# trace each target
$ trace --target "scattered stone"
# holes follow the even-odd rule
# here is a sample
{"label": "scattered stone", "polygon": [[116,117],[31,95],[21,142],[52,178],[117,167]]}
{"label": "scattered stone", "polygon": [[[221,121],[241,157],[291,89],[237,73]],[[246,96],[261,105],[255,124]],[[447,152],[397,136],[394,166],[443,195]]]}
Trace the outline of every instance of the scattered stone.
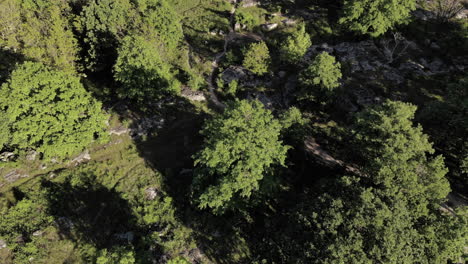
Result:
{"label": "scattered stone", "polygon": [[236,24],[235,22],[234,29],[236,31],[240,31],[241,29],[241,24],[237,22]]}
{"label": "scattered stone", "polygon": [[161,129],[165,123],[165,119],[157,115],[155,115],[155,116],[143,118],[135,121],[135,123],[131,126],[130,131],[130,136],[133,138],[140,138],[149,135],[156,129]]}
{"label": "scattered stone", "polygon": [[294,26],[296,23],[296,21],[292,19],[286,19],[281,22],[286,26]]}
{"label": "scattered stone", "polygon": [[129,129],[123,126],[118,126],[118,127],[111,129],[109,132],[110,135],[114,135],[114,134],[118,136],[120,136],[121,135],[129,132]]}
{"label": "scattered stone", "polygon": [[0,249],[6,248],[7,246],[7,244],[5,240],[0,239]]}
{"label": "scattered stone", "polygon": [[206,101],[206,97],[204,93],[201,91],[194,91],[187,87],[183,87],[181,91],[181,96],[188,99],[188,100],[195,101]]}
{"label": "scattered stone", "polygon": [[25,178],[30,176],[26,174],[22,174],[17,170],[12,170],[4,176],[4,178],[7,182],[11,183],[16,181],[22,178]]}
{"label": "scattered stone", "polygon": [[278,24],[276,23],[267,23],[269,24],[264,24],[263,23],[262,28],[267,31],[271,31],[277,28],[278,26]]}
{"label": "scattered stone", "polygon": [[245,8],[248,7],[253,7],[259,5],[259,2],[256,0],[242,0],[241,5],[241,6]]}
{"label": "scattered stone", "polygon": [[40,167],[41,170],[43,170],[47,169],[47,166],[45,164],[41,164]]}
{"label": "scattered stone", "polygon": [[41,230],[38,230],[32,233],[34,234],[31,235],[36,236],[40,236],[45,232]]}
{"label": "scattered stone", "polygon": [[34,161],[35,160],[38,153],[36,151],[32,150],[31,151],[30,150],[26,156],[26,159],[30,161]]}
{"label": "scattered stone", "polygon": [[224,82],[224,83],[228,84],[235,80],[237,81],[245,79],[247,75],[243,68],[239,66],[231,66],[222,72],[221,77]]}
{"label": "scattered stone", "polygon": [[12,152],[4,152],[0,154],[0,161],[5,161],[3,162],[11,161],[15,156],[16,155]]}
{"label": "scattered stone", "polygon": [[330,46],[326,43],[324,43],[320,45],[320,50],[326,52],[330,54],[334,52],[334,48]]}
{"label": "scattered stone", "polygon": [[158,195],[158,190],[154,187],[150,187],[146,189],[145,188],[146,199],[149,200],[154,200]]}
{"label": "scattered stone", "polygon": [[89,150],[86,150],[72,160],[71,162],[70,160],[70,164],[74,164],[76,166],[84,162],[84,161],[91,160],[90,153],[89,155]]}

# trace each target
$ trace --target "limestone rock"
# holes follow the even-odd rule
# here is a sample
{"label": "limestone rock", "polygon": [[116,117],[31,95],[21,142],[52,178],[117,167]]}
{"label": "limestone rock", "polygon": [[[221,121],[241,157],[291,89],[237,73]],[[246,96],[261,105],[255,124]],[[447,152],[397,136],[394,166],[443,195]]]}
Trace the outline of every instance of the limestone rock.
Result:
{"label": "limestone rock", "polygon": [[278,24],[276,23],[269,23],[267,24],[263,24],[262,27],[265,31],[271,31],[277,28],[278,26]]}

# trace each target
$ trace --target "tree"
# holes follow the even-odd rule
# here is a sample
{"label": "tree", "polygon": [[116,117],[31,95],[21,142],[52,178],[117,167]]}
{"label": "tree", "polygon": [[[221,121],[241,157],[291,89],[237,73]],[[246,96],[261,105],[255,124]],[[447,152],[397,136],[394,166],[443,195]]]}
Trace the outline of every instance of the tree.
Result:
{"label": "tree", "polygon": [[178,93],[180,89],[179,83],[174,77],[170,70],[170,66],[160,58],[157,46],[140,36],[128,36],[122,40],[122,44],[118,50],[118,56],[117,61],[114,67],[114,78],[123,85],[118,92],[120,97],[126,97],[141,100],[147,100],[148,96],[154,98],[160,96],[164,93]]}
{"label": "tree", "polygon": [[304,236],[311,238],[303,242],[313,263],[445,263],[449,260],[456,261],[463,252],[463,246],[466,241],[466,213],[448,214],[439,210],[440,204],[450,191],[448,183],[444,176],[447,171],[440,157],[430,158],[434,151],[420,127],[413,126],[411,120],[417,107],[405,103],[388,101],[382,105],[369,108],[360,113],[357,118],[355,149],[360,157],[366,157],[361,164],[361,176],[342,176],[325,188],[326,192],[313,199],[314,203],[305,200],[299,207],[297,218],[298,224],[304,227]]}
{"label": "tree", "polygon": [[61,1],[55,2],[40,0],[36,1],[28,0],[5,0],[0,3],[0,44],[11,49],[19,52],[29,59],[35,59],[49,65],[55,66],[62,70],[75,71],[77,51],[77,41],[74,36],[68,21],[65,17],[70,16],[71,9],[68,5],[67,1]]}
{"label": "tree", "polygon": [[0,97],[0,110],[5,114],[9,129],[10,137],[2,144],[9,149],[22,150],[33,149],[44,154],[44,158],[62,158],[82,150],[98,136],[102,136],[104,132],[106,116],[101,109],[101,104],[92,98],[90,94],[86,91],[78,78],[69,73],[52,69],[40,63],[26,62],[13,71],[10,80],[1,86],[0,93],[4,96]]}
{"label": "tree", "polygon": [[436,18],[439,22],[444,23],[446,23],[457,16],[457,15],[465,9],[464,5],[462,0],[434,0],[436,1],[431,1],[424,3],[426,4],[428,9],[436,14]]}
{"label": "tree", "polygon": [[204,148],[194,156],[197,169],[193,183],[194,189],[200,193],[197,198],[199,208],[209,208],[218,213],[229,208],[231,203],[237,198],[247,199],[266,182],[265,176],[273,165],[284,165],[288,147],[283,145],[279,138],[282,127],[279,121],[273,118],[272,114],[258,101],[251,102],[244,100],[231,102],[222,114],[207,122],[201,132],[205,137]]}
{"label": "tree", "polygon": [[96,260],[96,264],[131,264],[135,263],[135,254],[133,250],[134,249],[130,249],[120,246],[118,246],[111,249],[112,250],[103,249],[99,251],[99,254]]}
{"label": "tree", "polygon": [[[335,61],[335,57],[331,56],[326,52],[321,52],[314,60],[305,70],[301,72],[299,79],[300,79],[301,84],[305,86],[307,90],[316,89],[318,88],[321,93],[328,96],[332,95],[333,90],[340,86],[339,80],[342,76],[340,63]],[[305,94],[310,94],[310,91],[306,91]]]}
{"label": "tree", "polygon": [[87,46],[88,53],[85,58],[86,66],[91,70],[96,71],[104,69],[107,65],[113,65],[115,58],[116,60],[115,48],[124,38],[130,35],[137,35],[144,36],[150,42],[157,46],[159,51],[159,55],[164,62],[174,62],[181,53],[178,48],[183,37],[183,32],[178,16],[171,7],[165,0],[139,0],[135,1],[125,0],[102,0],[100,1],[91,1],[88,5],[84,7],[81,16],[81,32],[84,36],[84,40]]}
{"label": "tree", "polygon": [[348,27],[348,28],[361,34],[368,34],[374,37],[380,36],[390,29],[399,24],[405,23],[409,17],[411,11],[416,8],[416,0],[345,0],[344,5],[343,17],[338,21],[342,24]]}
{"label": "tree", "polygon": [[280,56],[283,61],[290,63],[295,63],[302,59],[308,49],[312,44],[309,34],[305,30],[305,26],[301,25],[298,30],[293,32],[292,34],[288,36],[284,42],[280,46],[280,52],[281,52]]}
{"label": "tree", "polygon": [[265,42],[252,43],[244,53],[243,66],[255,74],[259,75],[263,75],[268,72],[270,61],[270,57],[268,48]]}

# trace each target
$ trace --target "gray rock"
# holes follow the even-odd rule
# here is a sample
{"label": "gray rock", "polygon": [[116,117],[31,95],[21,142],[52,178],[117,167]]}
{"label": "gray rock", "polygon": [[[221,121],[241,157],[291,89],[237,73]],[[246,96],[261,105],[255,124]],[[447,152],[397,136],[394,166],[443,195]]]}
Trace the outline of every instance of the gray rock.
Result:
{"label": "gray rock", "polygon": [[4,152],[0,154],[0,161],[2,161],[6,162],[12,160],[15,156],[16,155],[12,152]]}
{"label": "gray rock", "polygon": [[30,161],[34,161],[36,158],[38,153],[36,151],[32,150],[31,151],[30,150],[26,156],[26,159]]}
{"label": "gray rock", "polygon": [[194,91],[187,87],[184,87],[181,92],[181,96],[188,99],[188,100],[195,101],[206,101],[206,97],[204,93],[201,91]]}
{"label": "gray rock", "polygon": [[264,24],[263,23],[262,28],[267,31],[271,31],[277,28],[278,26],[278,24],[276,23],[267,23],[269,24]]}
{"label": "gray rock", "polygon": [[5,240],[0,239],[0,249],[6,248],[7,246],[7,244]]}
{"label": "gray rock", "polygon": [[115,135],[119,136],[121,135],[129,132],[129,129],[123,126],[119,126],[117,127],[116,127],[110,130],[109,133],[111,135]]}
{"label": "gray rock", "polygon": [[286,26],[294,26],[296,23],[296,21],[292,19],[286,19],[281,22]]}
{"label": "gray rock", "polygon": [[72,160],[71,162],[70,160],[70,164],[74,164],[75,166],[86,161],[91,160],[90,153],[89,155],[89,150],[86,150]]}
{"label": "gray rock", "polygon": [[280,78],[284,78],[286,76],[286,72],[284,71],[280,71],[279,70],[278,75]]}
{"label": "gray rock", "polygon": [[392,70],[387,70],[383,72],[383,74],[384,78],[390,81],[392,81],[396,83],[396,84],[400,84],[404,82],[404,77],[396,71]]}
{"label": "gray rock", "polygon": [[20,173],[18,170],[12,170],[4,176],[4,178],[7,182],[11,183],[16,181],[22,178],[30,177],[28,176],[30,175]]}
{"label": "gray rock", "polygon": [[241,5],[241,6],[245,8],[248,7],[253,7],[259,5],[259,2],[256,0],[242,0]]}
{"label": "gray rock", "polygon": [[148,200],[154,200],[158,195],[158,190],[154,187],[150,187],[146,189],[145,190],[146,199]]}
{"label": "gray rock", "polygon": [[221,77],[224,82],[224,83],[228,84],[235,80],[237,81],[245,79],[247,75],[243,68],[238,66],[231,66],[225,70],[221,73]]}
{"label": "gray rock", "polygon": [[31,235],[36,236],[40,236],[45,232],[41,230],[38,230],[32,233],[34,234]]}
{"label": "gray rock", "polygon": [[320,45],[320,50],[324,51],[331,54],[332,53],[334,52],[334,48],[330,46],[326,43],[324,43]]}

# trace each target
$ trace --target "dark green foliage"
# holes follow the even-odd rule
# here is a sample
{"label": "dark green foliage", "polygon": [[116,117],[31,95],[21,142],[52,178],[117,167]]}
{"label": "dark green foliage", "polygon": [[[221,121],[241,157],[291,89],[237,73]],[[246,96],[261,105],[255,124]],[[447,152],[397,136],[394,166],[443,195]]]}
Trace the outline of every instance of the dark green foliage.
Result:
{"label": "dark green foliage", "polygon": [[440,157],[432,158],[428,156],[434,151],[420,127],[414,127],[411,122],[416,108],[410,104],[388,101],[382,105],[370,108],[359,114],[357,121],[357,149],[362,157],[366,157],[361,173],[363,177],[340,177],[336,184],[329,187],[331,191],[321,195],[316,202],[304,202],[299,211],[299,223],[309,229],[311,239],[306,243],[312,263],[442,263],[450,259],[454,262],[462,253],[462,246],[466,239],[463,234],[466,229],[462,224],[467,221],[465,213],[454,216],[439,210],[440,204],[450,191],[447,180],[443,177],[447,171]]}
{"label": "dark green foliage", "polygon": [[343,16],[340,20],[340,23],[345,25],[352,30],[362,34],[368,34],[374,37],[380,36],[390,29],[394,28],[397,25],[407,22],[411,11],[416,8],[416,0],[344,0],[344,12]]}
{"label": "dark green foliage", "polygon": [[259,75],[263,75],[268,72],[270,61],[270,57],[268,48],[265,42],[260,42],[258,43],[253,43],[246,49],[244,53],[243,66],[255,74]]}
{"label": "dark green foliage", "polygon": [[49,65],[55,66],[63,70],[71,71],[75,71],[75,65],[77,50],[77,42],[71,30],[67,17],[71,15],[71,10],[66,1],[59,1],[55,2],[40,0],[5,0],[0,3],[0,46],[4,46],[21,53],[27,58],[37,60]]}
{"label": "dark green foliage", "polygon": [[306,69],[302,71],[299,77],[300,82],[303,86],[303,97],[308,98],[323,97],[328,98],[332,96],[335,89],[340,85],[339,81],[342,77],[341,68],[341,64],[334,59],[336,58],[332,56],[325,52],[320,53]]}
{"label": "dark green foliage", "polygon": [[135,263],[135,258],[134,253],[130,248],[130,250],[124,247],[115,247],[117,248],[113,248],[110,250],[104,249],[99,252],[99,255],[96,261],[96,264],[131,264]]}
{"label": "dark green foliage", "polygon": [[[468,121],[466,117],[468,110],[468,78],[464,77],[453,83],[447,85],[444,91],[446,96],[444,100],[432,102],[422,109],[420,116],[426,130],[428,130],[438,148],[442,149],[449,163],[450,172],[454,178],[460,182],[463,186],[468,187],[468,173],[463,171],[463,162],[468,156],[468,143],[466,139],[468,132]],[[441,124],[443,124],[443,128],[440,128]]]}
{"label": "dark green foliage", "polygon": [[118,52],[118,56],[117,61],[114,67],[114,78],[123,85],[119,92],[119,97],[137,99],[141,101],[160,96],[165,93],[173,93],[177,94],[180,90],[180,86],[178,82],[174,77],[170,70],[170,66],[159,57],[159,52],[158,47],[144,38],[139,36],[130,36],[124,38]]}
{"label": "dark green foliage", "polygon": [[205,146],[195,157],[195,164],[198,169],[193,182],[195,189],[200,193],[197,198],[199,208],[209,208],[216,212],[229,208],[229,204],[237,199],[247,199],[267,180],[266,176],[273,165],[284,165],[287,149],[279,139],[281,128],[279,121],[275,120],[269,111],[263,108],[262,104],[257,101],[249,102],[244,100],[233,102],[225,109],[224,113],[207,122],[201,132],[205,137]]}
{"label": "dark green foliage", "polygon": [[86,64],[88,68],[96,70],[101,69],[106,65],[113,64],[116,55],[114,51],[116,45],[123,40],[124,37],[130,35],[142,35],[153,45],[159,48],[159,54],[164,61],[174,61],[180,52],[177,49],[183,36],[182,30],[177,15],[168,5],[165,0],[140,0],[136,1],[122,0],[115,1],[105,0],[99,1],[92,1],[84,8],[81,17],[81,25],[85,43],[88,45],[88,53],[85,59]]}
{"label": "dark green foliage", "polygon": [[298,30],[295,31],[287,37],[285,41],[281,42],[280,47],[280,56],[283,61],[293,64],[301,60],[307,51],[307,50],[312,44],[309,34],[305,30],[305,25],[301,25]]}
{"label": "dark green foliage", "polygon": [[45,158],[49,159],[53,157],[62,158],[81,151],[99,135],[104,135],[105,122],[106,118],[101,109],[101,104],[94,100],[85,89],[78,78],[70,74],[52,69],[40,63],[26,62],[20,66],[13,72],[9,81],[1,86],[0,93],[5,96],[0,98],[0,108],[3,115],[2,119],[8,121],[2,125],[8,128],[9,135],[2,135],[1,141],[3,147],[16,150],[24,150],[33,149],[44,154]]}

